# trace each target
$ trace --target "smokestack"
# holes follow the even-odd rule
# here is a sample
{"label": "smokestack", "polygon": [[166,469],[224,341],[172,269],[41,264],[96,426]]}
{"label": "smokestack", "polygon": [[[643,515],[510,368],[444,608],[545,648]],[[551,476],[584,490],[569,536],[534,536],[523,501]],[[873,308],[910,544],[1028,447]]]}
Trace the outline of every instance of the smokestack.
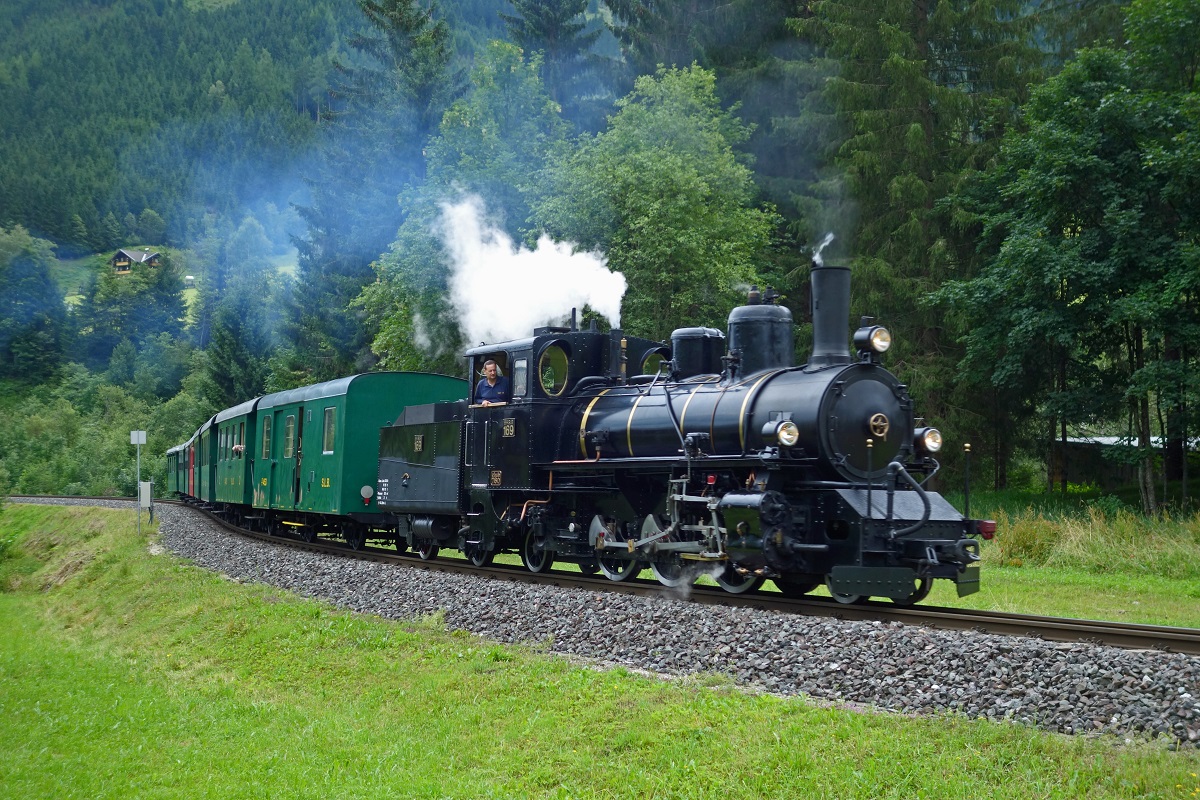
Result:
{"label": "smokestack", "polygon": [[807,366],[812,369],[851,363],[848,334],[850,290],[850,268],[844,267],[820,266],[814,261],[811,272],[813,335],[813,350]]}

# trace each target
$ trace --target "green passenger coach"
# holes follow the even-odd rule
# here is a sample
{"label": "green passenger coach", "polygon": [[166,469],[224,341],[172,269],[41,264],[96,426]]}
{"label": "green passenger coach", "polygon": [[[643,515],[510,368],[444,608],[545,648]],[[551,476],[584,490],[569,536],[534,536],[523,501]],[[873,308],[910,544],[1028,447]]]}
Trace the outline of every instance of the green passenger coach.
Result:
{"label": "green passenger coach", "polygon": [[[437,374],[377,372],[361,374],[264,396],[220,413],[217,423],[220,453],[230,452],[228,472],[221,472],[229,503],[243,503],[254,507],[252,520],[265,522],[265,527],[274,533],[290,528],[310,541],[320,533],[336,533],[358,548],[375,535],[393,535],[390,515],[377,508],[376,487],[380,429],[396,420],[408,405],[463,399],[470,390],[466,381]],[[240,458],[233,457],[233,448],[240,447]]]}
{"label": "green passenger coach", "polygon": [[196,435],[194,494],[203,504],[210,505],[216,502],[216,483],[217,437],[215,433],[215,416],[202,425]]}
{"label": "green passenger coach", "polygon": [[187,443],[170,448],[166,454],[166,490],[167,496],[182,494],[186,486],[186,474],[184,470],[186,463]]}
{"label": "green passenger coach", "polygon": [[[250,505],[253,492],[253,478],[251,474],[252,459],[247,451],[247,442],[255,440],[256,407],[260,398],[256,398],[220,412],[216,416],[214,422],[216,441],[215,472],[215,498],[217,502],[242,506]],[[233,522],[240,522],[239,515],[234,514]]]}

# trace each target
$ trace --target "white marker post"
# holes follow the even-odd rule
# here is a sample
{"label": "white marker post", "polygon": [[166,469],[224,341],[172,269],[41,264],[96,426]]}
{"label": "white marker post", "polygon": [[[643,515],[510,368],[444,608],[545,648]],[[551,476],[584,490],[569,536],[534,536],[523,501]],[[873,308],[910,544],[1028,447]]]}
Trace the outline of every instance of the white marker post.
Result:
{"label": "white marker post", "polygon": [[153,523],[153,506],[152,493],[153,481],[141,481],[139,484],[139,519],[140,517],[140,508],[148,509],[149,513],[149,521]]}
{"label": "white marker post", "polygon": [[131,444],[136,445],[137,461],[137,482],[138,484],[137,527],[139,537],[141,533],[140,520],[140,513],[142,506],[142,497],[143,493],[140,469],[140,447],[146,443],[146,431],[142,430],[131,431]]}

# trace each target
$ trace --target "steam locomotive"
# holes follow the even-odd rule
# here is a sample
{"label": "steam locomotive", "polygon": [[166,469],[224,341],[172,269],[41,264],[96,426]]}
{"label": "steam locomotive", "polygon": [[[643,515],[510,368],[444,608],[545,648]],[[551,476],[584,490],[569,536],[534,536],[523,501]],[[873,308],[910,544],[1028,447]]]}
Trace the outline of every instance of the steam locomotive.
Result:
{"label": "steam locomotive", "polygon": [[941,436],[935,428],[918,426],[907,388],[880,364],[892,340],[885,327],[863,324],[848,347],[850,270],[814,264],[811,274],[814,346],[806,364],[795,366],[792,312],[756,290],[728,318],[728,334],[700,326],[673,331],[670,344],[575,326],[538,328],[527,338],[468,349],[471,376],[490,359],[510,381],[511,395],[505,403],[473,404],[467,381],[412,373],[374,373],[259,398],[220,413],[168,455],[175,491],[242,521],[274,531],[340,536],[356,547],[375,539],[432,559],[443,548],[456,548],[481,567],[501,552],[518,552],[527,569],[542,573],[559,560],[622,582],[648,568],[664,586],[678,587],[705,573],[732,594],[752,591],[770,578],[785,595],[799,596],[823,584],[840,603],[880,596],[905,605],[923,600],[936,578],[952,580],[960,596],[979,590],[979,538],[990,538],[995,523],[966,518],[924,483],[937,471]]}

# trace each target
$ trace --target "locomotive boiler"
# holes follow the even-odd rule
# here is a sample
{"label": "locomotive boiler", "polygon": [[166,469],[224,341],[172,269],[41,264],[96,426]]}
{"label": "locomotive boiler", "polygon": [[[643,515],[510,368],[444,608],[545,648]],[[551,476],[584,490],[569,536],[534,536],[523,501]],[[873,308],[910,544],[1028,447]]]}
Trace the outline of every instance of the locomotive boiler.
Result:
{"label": "locomotive boiler", "polygon": [[791,311],[756,291],[728,317],[728,336],[710,327],[675,330],[670,344],[572,326],[539,328],[530,338],[476,347],[465,353],[475,376],[485,360],[496,361],[511,381],[511,397],[501,405],[476,405],[467,400],[408,406],[380,435],[378,507],[395,515],[396,544],[432,558],[442,546],[458,548],[480,565],[502,551],[518,551],[529,570],[542,571],[559,559],[622,581],[647,568],[666,586],[679,586],[707,573],[729,592],[750,591],[769,578],[786,594],[803,594],[824,583],[838,601],[853,602],[872,596],[909,604],[924,598],[936,578],[952,580],[961,595],[978,590],[978,536],[990,536],[992,524],[966,518],[923,483],[937,470],[938,430],[918,426],[908,389],[880,364],[892,340],[884,327],[864,323],[849,340],[849,269],[814,265],[812,276],[813,349],[806,363],[795,366]]}

